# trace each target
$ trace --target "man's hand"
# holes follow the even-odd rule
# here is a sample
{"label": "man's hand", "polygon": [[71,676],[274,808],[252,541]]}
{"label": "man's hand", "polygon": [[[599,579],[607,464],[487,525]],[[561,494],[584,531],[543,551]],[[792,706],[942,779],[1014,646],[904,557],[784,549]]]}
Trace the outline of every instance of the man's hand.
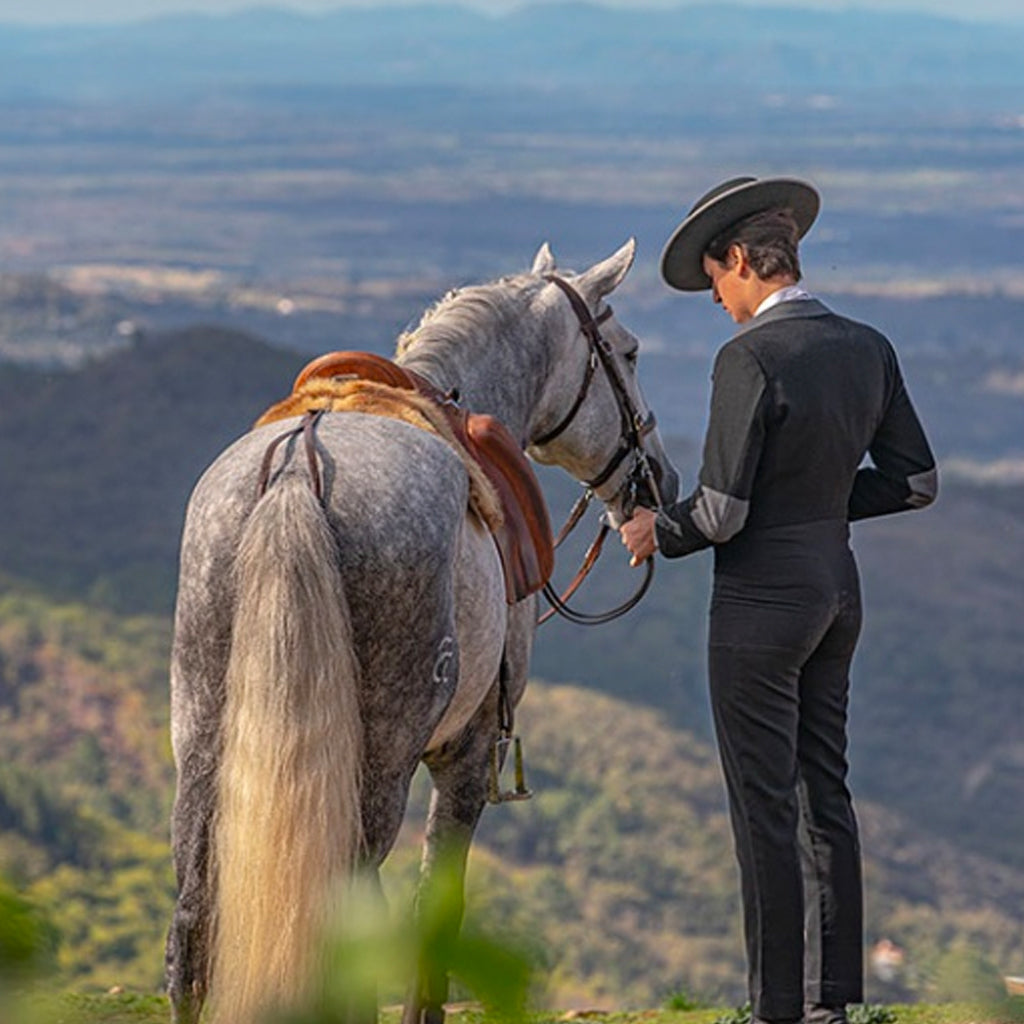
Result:
{"label": "man's hand", "polygon": [[656,513],[644,507],[638,507],[631,518],[619,527],[620,536],[623,544],[627,547],[632,556],[630,565],[635,567],[643,564],[657,549],[655,530]]}

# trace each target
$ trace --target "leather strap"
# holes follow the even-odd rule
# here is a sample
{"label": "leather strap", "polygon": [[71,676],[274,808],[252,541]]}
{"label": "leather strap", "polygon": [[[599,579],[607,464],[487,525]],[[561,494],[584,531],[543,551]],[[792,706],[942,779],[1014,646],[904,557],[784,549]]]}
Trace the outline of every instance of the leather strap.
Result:
{"label": "leather strap", "polygon": [[324,410],[314,410],[305,413],[299,425],[280,434],[271,441],[264,453],[257,482],[257,498],[263,497],[268,488],[275,454],[279,446],[287,440],[302,435],[310,474],[311,486],[318,501],[323,502],[323,483],[316,451],[315,436],[315,428]]}

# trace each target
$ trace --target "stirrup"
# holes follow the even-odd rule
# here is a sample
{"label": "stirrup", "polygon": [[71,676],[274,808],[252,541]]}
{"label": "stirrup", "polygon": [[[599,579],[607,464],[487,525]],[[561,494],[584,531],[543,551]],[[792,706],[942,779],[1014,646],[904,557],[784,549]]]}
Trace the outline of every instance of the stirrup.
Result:
{"label": "stirrup", "polygon": [[[525,786],[524,765],[521,740],[518,736],[503,735],[495,743],[492,749],[487,790],[487,802],[493,804],[526,800],[532,797],[532,792]],[[500,775],[502,763],[510,745],[513,747],[514,776],[514,788],[502,790],[500,786]]]}

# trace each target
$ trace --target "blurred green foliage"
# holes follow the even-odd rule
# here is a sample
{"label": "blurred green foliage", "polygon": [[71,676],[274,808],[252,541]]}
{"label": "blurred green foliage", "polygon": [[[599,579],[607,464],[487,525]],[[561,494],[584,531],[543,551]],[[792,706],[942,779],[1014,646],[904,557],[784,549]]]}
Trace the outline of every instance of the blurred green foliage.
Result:
{"label": "blurred green foliage", "polygon": [[25,982],[52,970],[58,941],[58,933],[52,922],[40,908],[16,892],[7,882],[0,878],[0,991],[6,986]]}
{"label": "blurred green foliage", "polygon": [[383,912],[377,884],[357,881],[347,899],[343,917],[337,921],[330,937],[320,992],[307,1012],[287,1019],[286,1024],[327,1024],[345,1019],[345,1011],[352,1006],[374,1006],[381,992],[405,992],[414,978],[435,977],[447,971],[462,995],[478,1003],[489,1019],[507,1024],[519,1024],[526,1019],[533,969],[528,951],[518,948],[513,938],[485,926],[472,909],[463,920],[462,873],[457,862],[441,859],[433,864],[430,887],[420,894],[415,914],[405,913],[392,917]]}

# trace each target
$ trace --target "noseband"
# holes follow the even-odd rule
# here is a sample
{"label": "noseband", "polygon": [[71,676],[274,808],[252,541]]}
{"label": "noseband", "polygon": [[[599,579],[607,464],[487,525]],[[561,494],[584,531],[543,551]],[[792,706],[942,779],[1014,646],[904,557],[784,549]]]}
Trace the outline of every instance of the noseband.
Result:
{"label": "noseband", "polygon": [[[572,423],[585,401],[598,366],[603,368],[620,413],[622,427],[619,444],[605,468],[593,480],[585,481],[585,492],[575,504],[555,541],[556,549],[577,525],[597,489],[610,480],[626,458],[633,454],[633,464],[611,502],[627,491],[621,505],[628,516],[635,506],[640,482],[646,483],[659,509],[661,505],[659,488],[643,441],[657,425],[653,412],[643,415],[627,389],[611,347],[601,334],[600,325],[613,315],[610,307],[597,317],[593,316],[579,292],[563,278],[551,273],[544,278],[559,288],[570,302],[590,351],[584,378],[576,398],[562,420],[553,428],[531,443],[540,447],[560,436]],[[581,613],[571,608],[565,603],[576,591],[596,562],[611,526],[603,521],[598,535],[586,553],[583,563],[569,587],[559,596],[548,583],[543,593],[553,607],[538,620],[541,624],[556,613],[580,625],[595,625],[609,622],[631,610],[645,594],[653,577],[654,560],[648,557],[645,578],[637,592],[619,607],[600,614]]]}

